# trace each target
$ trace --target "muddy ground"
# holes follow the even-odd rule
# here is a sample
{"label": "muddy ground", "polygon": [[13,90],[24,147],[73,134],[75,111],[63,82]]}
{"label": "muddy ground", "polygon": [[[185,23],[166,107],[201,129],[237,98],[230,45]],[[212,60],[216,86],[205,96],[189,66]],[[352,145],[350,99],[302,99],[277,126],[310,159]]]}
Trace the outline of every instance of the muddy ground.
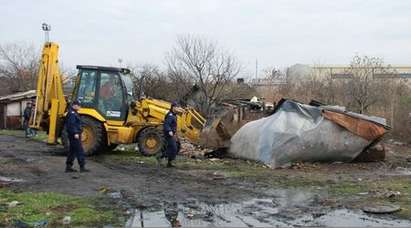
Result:
{"label": "muddy ground", "polygon": [[[170,213],[175,213],[183,225],[196,226],[212,225],[221,226],[313,225],[350,225],[344,217],[355,220],[351,225],[358,226],[364,225],[411,226],[411,146],[394,143],[387,144],[387,158],[385,162],[345,164],[340,163],[326,164],[296,164],[289,168],[273,170],[257,163],[230,159],[197,159],[179,158],[176,168],[159,167],[153,158],[140,156],[133,151],[118,151],[89,158],[87,165],[93,172],[70,174],[64,173],[65,159],[60,146],[48,146],[44,143],[18,136],[0,135],[0,177],[15,178],[22,180],[6,187],[10,189],[28,192],[54,192],[87,197],[99,195],[111,198],[112,206],[122,210],[125,225],[130,227],[147,226],[158,226],[165,225]],[[393,214],[375,215],[363,213],[361,208],[372,205],[389,205],[400,206],[402,210]]]}

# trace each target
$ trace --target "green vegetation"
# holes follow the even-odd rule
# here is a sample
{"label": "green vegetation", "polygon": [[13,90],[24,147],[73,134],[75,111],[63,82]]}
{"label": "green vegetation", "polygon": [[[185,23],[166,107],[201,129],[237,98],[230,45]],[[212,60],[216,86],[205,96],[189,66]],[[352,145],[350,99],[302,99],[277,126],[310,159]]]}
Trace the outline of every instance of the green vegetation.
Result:
{"label": "green vegetation", "polygon": [[[153,166],[157,164],[155,157],[151,156],[145,156],[138,152],[134,152],[134,145],[120,145],[115,151],[107,152],[103,154],[101,154],[97,157],[93,158],[99,161],[110,162],[121,164],[141,164]],[[120,148],[124,148],[124,151],[121,151]]]}
{"label": "green vegetation", "polygon": [[400,104],[404,105],[409,104],[411,104],[411,96],[403,96],[401,97],[400,98]]}
{"label": "green vegetation", "polygon": [[20,136],[24,137],[24,131],[22,130],[13,130],[4,129],[0,130],[0,135],[5,135],[16,136]]}
{"label": "green vegetation", "polygon": [[[5,135],[21,137],[25,137],[25,134],[23,130],[13,130],[3,129],[1,130],[0,131],[0,135]],[[36,141],[40,141],[42,142],[46,140],[47,140],[47,136],[46,132],[42,131],[38,131],[38,134],[34,137],[29,138]]]}
{"label": "green vegetation", "polygon": [[[0,226],[4,226],[13,224],[18,221],[33,225],[37,222],[42,221],[47,221],[49,225],[56,226],[62,225],[63,219],[66,216],[71,216],[70,226],[92,226],[108,224],[116,224],[119,222],[113,209],[108,210],[102,206],[100,200],[93,198],[84,198],[49,192],[43,193],[34,193],[28,192],[18,193],[7,190],[0,189]],[[14,201],[20,202],[14,207],[9,207],[8,204]]]}

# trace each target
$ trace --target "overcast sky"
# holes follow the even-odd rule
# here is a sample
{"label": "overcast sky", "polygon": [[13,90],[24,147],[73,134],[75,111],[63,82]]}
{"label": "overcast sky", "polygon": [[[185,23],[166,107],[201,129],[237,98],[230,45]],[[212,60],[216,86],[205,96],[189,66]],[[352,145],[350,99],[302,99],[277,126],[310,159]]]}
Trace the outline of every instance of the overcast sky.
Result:
{"label": "overcast sky", "polygon": [[320,0],[132,0],[0,0],[0,43],[20,41],[30,43],[40,47],[44,39],[41,29],[41,22],[47,22],[52,25],[51,38],[60,44],[61,48],[60,58],[66,67],[73,67],[77,64],[116,65],[119,58],[123,59],[125,63],[142,63],[163,64],[165,53],[172,48],[177,36],[183,34],[200,34],[218,42],[222,46],[232,51],[239,59],[250,73],[255,69],[255,60],[258,59],[260,69],[270,66],[283,67],[297,63],[310,64],[316,63],[333,64],[347,64],[355,53],[383,57],[386,62],[392,64],[411,64],[411,0],[346,0],[342,1]]}

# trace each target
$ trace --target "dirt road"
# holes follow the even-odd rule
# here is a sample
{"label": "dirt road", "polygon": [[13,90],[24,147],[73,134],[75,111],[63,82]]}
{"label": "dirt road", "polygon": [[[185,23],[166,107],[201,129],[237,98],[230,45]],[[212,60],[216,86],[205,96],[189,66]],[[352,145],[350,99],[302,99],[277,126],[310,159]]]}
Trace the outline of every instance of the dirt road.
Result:
{"label": "dirt road", "polygon": [[[12,177],[25,180],[14,187],[32,191],[50,191],[85,196],[95,195],[101,187],[125,192],[132,198],[136,199],[140,206],[145,206],[167,201],[177,201],[182,202],[189,198],[195,198],[201,201],[212,203],[240,200],[246,198],[264,195],[259,190],[251,187],[250,183],[234,182],[229,179],[216,180],[212,172],[204,170],[192,170],[160,168],[153,164],[140,164],[143,162],[128,163],[116,160],[109,160],[110,154],[88,159],[87,166],[93,172],[70,174],[64,173],[65,159],[62,148],[58,146],[48,146],[43,143],[25,139],[20,137],[7,136],[1,135],[0,140],[1,145],[0,156],[2,163],[0,170],[0,176]],[[124,159],[127,160],[128,153]],[[113,156],[123,156],[114,154]]]}
{"label": "dirt road", "polygon": [[[0,135],[0,176],[23,180],[10,186],[21,191],[46,192],[57,192],[71,195],[88,196],[100,195],[102,191],[121,193],[121,201],[128,207],[131,219],[127,224],[132,227],[141,226],[141,221],[135,222],[136,218],[132,213],[146,213],[146,223],[154,225],[163,225],[156,213],[163,213],[166,205],[178,205],[176,210],[180,213],[179,218],[187,225],[239,225],[245,226],[262,225],[325,225],[317,219],[340,217],[352,213],[369,218],[359,210],[370,202],[395,203],[403,208],[400,213],[370,218],[376,219],[374,224],[401,225],[411,225],[398,219],[408,218],[411,213],[411,174],[409,170],[411,163],[406,160],[411,154],[410,148],[406,146],[391,146],[388,155],[388,159],[385,163],[351,164],[298,164],[286,169],[273,170],[251,162],[232,160],[195,160],[182,158],[178,162],[177,168],[169,169],[163,167],[159,168],[153,158],[138,156],[132,152],[115,152],[88,159],[88,166],[92,173],[64,174],[65,160],[60,146],[47,146],[43,143],[19,137]],[[310,217],[304,221],[298,220],[302,215]],[[391,192],[400,192],[400,195],[387,196]],[[360,225],[363,218],[353,225]],[[202,221],[195,224],[191,221]]]}

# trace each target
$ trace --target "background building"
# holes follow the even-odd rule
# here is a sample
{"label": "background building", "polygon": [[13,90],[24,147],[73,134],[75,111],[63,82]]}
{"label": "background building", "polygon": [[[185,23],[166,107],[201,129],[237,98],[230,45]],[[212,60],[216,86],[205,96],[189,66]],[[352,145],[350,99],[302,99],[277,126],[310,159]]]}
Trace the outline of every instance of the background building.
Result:
{"label": "background building", "polygon": [[30,91],[16,93],[5,96],[0,97],[0,129],[18,129],[22,128],[23,118],[23,113],[26,106],[27,102],[35,100],[36,94],[35,90],[28,90]]}

